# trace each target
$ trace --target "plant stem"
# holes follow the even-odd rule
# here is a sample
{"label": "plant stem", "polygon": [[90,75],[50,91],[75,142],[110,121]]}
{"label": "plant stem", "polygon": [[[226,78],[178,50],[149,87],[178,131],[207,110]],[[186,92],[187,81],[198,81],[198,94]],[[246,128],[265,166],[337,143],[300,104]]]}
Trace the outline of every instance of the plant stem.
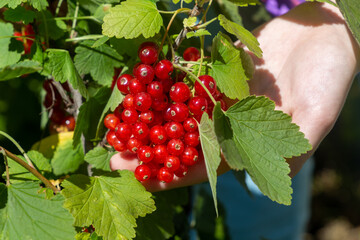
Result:
{"label": "plant stem", "polygon": [[95,21],[99,23],[101,23],[103,22],[98,19],[92,16],[79,16],[75,17],[75,16],[73,17],[57,17],[53,19],[58,20],[91,20]]}
{"label": "plant stem", "polygon": [[200,29],[205,27],[211,23],[219,19],[216,17],[202,24],[196,25],[194,28],[195,30]]}
{"label": "plant stem", "polygon": [[2,153],[4,157],[4,159],[6,170],[6,186],[10,186],[10,178],[9,169],[7,157],[5,150],[2,148],[0,148],[0,153]]}
{"label": "plant stem", "polygon": [[203,88],[205,90],[209,97],[212,101],[214,104],[215,105],[216,105],[216,101],[207,88],[201,81],[199,78],[186,68],[181,66],[177,64],[173,64],[174,67],[180,69],[180,70],[185,72],[195,79]]}
{"label": "plant stem", "polygon": [[27,170],[30,172],[45,184],[45,186],[46,186],[52,190],[53,190],[54,193],[58,193],[59,191],[53,184],[34,168],[29,166],[28,164],[14,154],[10,152],[4,148],[0,146],[0,150],[1,152],[5,152],[6,157],[7,156],[22,166]]}
{"label": "plant stem", "polygon": [[80,41],[92,39],[98,39],[103,37],[103,35],[87,35],[85,36],[77,37],[66,39],[65,42],[78,41]]}
{"label": "plant stem", "polygon": [[75,29],[77,22],[79,7],[79,1],[76,1],[76,5],[75,10],[73,23],[72,24],[72,28],[70,34],[70,38],[73,38],[75,33]]}
{"label": "plant stem", "polygon": [[201,22],[204,22],[205,24],[206,20],[206,16],[209,9],[211,5],[213,0],[210,0],[206,9],[203,15]]}
{"label": "plant stem", "polygon": [[55,12],[55,16],[59,15],[58,14],[63,1],[64,0],[59,0],[58,4],[57,5],[56,11]]}
{"label": "plant stem", "polygon": [[198,77],[200,76],[203,62],[204,56],[204,36],[201,36],[200,39],[201,48],[200,49],[201,55],[200,59],[200,63],[199,70],[197,76]]}
{"label": "plant stem", "polygon": [[34,168],[34,165],[32,163],[30,159],[22,147],[18,144],[16,140],[11,137],[11,136],[6,133],[2,131],[0,131],[0,135],[2,135],[11,141],[18,149],[24,157],[29,165],[30,167]]}

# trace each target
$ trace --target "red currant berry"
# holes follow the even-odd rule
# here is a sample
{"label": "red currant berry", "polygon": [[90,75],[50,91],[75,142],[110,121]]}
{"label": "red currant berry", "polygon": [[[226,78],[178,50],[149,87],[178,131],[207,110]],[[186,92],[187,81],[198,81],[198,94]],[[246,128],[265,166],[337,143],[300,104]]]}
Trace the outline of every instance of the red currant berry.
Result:
{"label": "red currant berry", "polygon": [[138,166],[137,166],[134,173],[137,180],[142,182],[147,180],[150,179],[151,175],[151,170],[147,165],[143,164]]}
{"label": "red currant berry", "polygon": [[61,124],[64,118],[65,118],[65,114],[63,110],[57,107],[53,108],[50,116],[50,120],[55,123],[57,124]]}
{"label": "red currant berry", "polygon": [[190,47],[186,49],[183,54],[183,57],[185,61],[196,61],[201,57],[200,53],[198,49],[194,47]]}
{"label": "red currant berry", "polygon": [[115,134],[118,139],[123,141],[127,141],[131,137],[132,133],[132,126],[130,124],[126,123],[120,123],[116,126],[115,130]]}
{"label": "red currant berry", "polygon": [[219,100],[223,98],[223,94],[217,89],[216,88],[214,95],[213,94],[214,99],[218,101]]}
{"label": "red currant berry", "polygon": [[186,165],[182,164],[180,164],[179,168],[173,173],[178,177],[184,177],[188,172],[188,167]]}
{"label": "red currant berry", "polygon": [[190,132],[195,132],[197,130],[198,126],[197,121],[193,118],[188,118],[183,122],[183,126],[185,130],[185,131]]}
{"label": "red currant berry", "polygon": [[184,136],[184,129],[182,124],[178,122],[169,122],[163,127],[165,127],[166,133],[168,137],[172,139],[175,138],[179,138],[183,136]]}
{"label": "red currant berry", "polygon": [[146,90],[145,83],[144,85],[141,81],[136,78],[133,78],[129,83],[129,89],[130,93],[135,95],[136,94],[141,92],[145,92]]}
{"label": "red currant berry", "polygon": [[106,116],[104,119],[104,123],[105,127],[111,130],[115,130],[116,127],[120,122],[119,118],[114,115],[114,114],[111,113],[107,115]]}
{"label": "red currant berry", "polygon": [[184,135],[184,143],[188,146],[195,147],[199,145],[200,144],[199,133],[197,132],[189,132]]}
{"label": "red currant berry", "polygon": [[52,85],[52,80],[45,80],[43,83],[43,88],[46,92],[46,93],[50,92],[50,94],[52,90],[50,89],[54,88],[50,85]]}
{"label": "red currant berry", "polygon": [[112,130],[110,130],[106,135],[106,139],[108,143],[112,146],[113,146],[114,141],[118,139],[117,138],[114,131]]}
{"label": "red currant berry", "polygon": [[172,63],[168,60],[164,59],[164,60],[159,61],[155,67],[155,74],[157,78],[161,79],[165,79],[169,78],[169,77],[173,71],[173,67]]}
{"label": "red currant berry", "polygon": [[163,87],[161,83],[162,82],[156,81],[154,81],[149,84],[148,85],[147,87],[147,91],[153,98],[157,98],[162,96],[163,94]]}
{"label": "red currant berry", "polygon": [[129,92],[129,84],[130,82],[133,78],[133,76],[129,74],[122,74],[117,80],[117,86],[119,90],[122,94],[128,94]]}
{"label": "red currant berry", "polygon": [[148,110],[150,111],[145,111],[140,113],[139,117],[141,122],[145,123],[146,124],[151,124],[154,120],[154,115],[153,111],[152,111]]}
{"label": "red currant berry", "polygon": [[188,107],[191,113],[195,114],[193,115],[198,115],[200,116],[206,111],[208,107],[208,103],[206,99],[207,98],[196,96],[189,100],[188,105]]}
{"label": "red currant berry", "polygon": [[[199,76],[199,78],[201,81],[209,91],[211,95],[215,94],[216,89],[216,83],[214,79],[211,76],[207,75],[201,75],[203,76]],[[199,96],[207,98],[209,97],[205,90],[200,84],[200,83],[196,81],[194,86],[195,88],[195,93]]]}
{"label": "red currant berry", "polygon": [[178,156],[184,151],[184,147],[185,147],[183,142],[179,139],[172,139],[168,142],[167,146],[167,150],[168,154],[175,155],[173,156]]}
{"label": "red currant berry", "polygon": [[146,124],[142,122],[138,122],[133,125],[133,132],[134,138],[141,140],[145,139],[149,134],[150,131],[147,125],[148,124]]}
{"label": "red currant berry", "polygon": [[122,104],[122,106],[126,109],[133,108],[135,107],[134,102],[134,95],[132,94],[127,94],[124,98]]}
{"label": "red currant berry", "polygon": [[175,102],[184,102],[188,100],[191,96],[191,93],[189,87],[183,82],[177,82],[171,87],[170,92],[170,98]]}
{"label": "red currant berry", "polygon": [[149,146],[142,146],[138,149],[137,153],[138,159],[143,162],[146,163],[150,162],[154,157],[154,153],[152,148]]}
{"label": "red currant berry", "polygon": [[161,95],[161,96],[157,98],[153,98],[152,101],[152,106],[151,106],[153,110],[157,111],[161,111],[165,109],[168,105],[168,97],[164,94]]}
{"label": "red currant berry", "polygon": [[116,138],[113,142],[113,145],[112,145],[116,151],[121,152],[125,151],[127,149],[126,144],[122,141]]}
{"label": "red currant berry", "polygon": [[176,103],[170,106],[170,119],[173,121],[179,122],[183,122],[188,116],[189,114],[189,110],[187,106],[183,103]]}
{"label": "red currant berry", "polygon": [[138,112],[133,108],[126,108],[128,109],[124,109],[124,111],[122,113],[122,118],[123,122],[131,124],[136,123],[138,119]]}
{"label": "red currant berry", "polygon": [[180,164],[180,160],[179,158],[175,156],[169,155],[170,156],[166,157],[164,164],[164,166],[168,168],[169,170],[173,172],[177,170],[179,168]]}
{"label": "red currant berry", "polygon": [[160,167],[157,177],[157,179],[162,182],[169,183],[173,180],[174,176],[174,173],[171,171],[166,167],[162,167],[161,169]]}
{"label": "red currant berry", "polygon": [[75,120],[73,116],[68,116],[64,118],[63,121],[62,125],[66,127],[68,130],[69,131],[73,131],[75,128]]}
{"label": "red currant berry", "polygon": [[167,147],[165,145],[159,144],[161,145],[156,145],[153,149],[154,153],[154,157],[153,161],[159,164],[165,163],[164,162],[165,160],[168,155],[167,151]]}
{"label": "red currant berry", "polygon": [[[123,110],[122,104],[119,104],[115,109],[113,113],[117,118],[121,119],[121,115]],[[131,108],[130,106],[129,108]]]}
{"label": "red currant berry", "polygon": [[137,151],[143,144],[141,140],[134,138],[130,138],[127,143],[127,149],[133,153],[136,153]]}
{"label": "red currant berry", "polygon": [[152,104],[152,100],[151,95],[145,92],[141,92],[141,93],[136,94],[134,98],[135,108],[137,110],[142,112],[143,111],[148,111]]}
{"label": "red currant berry", "polygon": [[138,56],[139,56],[141,62],[145,64],[149,64],[150,65],[156,62],[158,58],[158,47],[155,43],[151,42],[144,42],[144,44],[143,42],[139,48],[138,52]]}
{"label": "red currant berry", "polygon": [[163,166],[158,165],[160,164],[155,163],[152,161],[150,162],[142,165],[146,165],[150,168],[151,172],[151,178],[156,178],[159,171],[159,169]]}
{"label": "red currant berry", "polygon": [[154,121],[151,123],[151,127],[158,125],[161,125],[162,124],[164,120],[162,112],[158,111],[154,111],[153,114],[154,112]]}
{"label": "red currant berry", "polygon": [[165,128],[159,125],[155,125],[157,126],[152,127],[149,134],[151,142],[155,144],[163,144],[167,139]]}
{"label": "red currant berry", "polygon": [[163,91],[164,93],[168,93],[169,92],[171,88],[174,83],[172,79],[170,78],[172,77],[167,77],[169,78],[163,79],[162,78],[161,82],[163,86]]}
{"label": "red currant berry", "polygon": [[221,99],[217,101],[220,101],[221,107],[222,110],[226,111],[228,108],[227,104],[226,103],[223,99]]}
{"label": "red currant berry", "polygon": [[199,159],[199,154],[197,150],[193,147],[186,147],[180,157],[181,163],[185,165],[190,166],[194,165]]}
{"label": "red currant berry", "polygon": [[136,67],[134,74],[134,75],[140,82],[144,84],[148,84],[152,82],[154,78],[154,69],[152,66],[145,64],[140,64],[140,65]]}

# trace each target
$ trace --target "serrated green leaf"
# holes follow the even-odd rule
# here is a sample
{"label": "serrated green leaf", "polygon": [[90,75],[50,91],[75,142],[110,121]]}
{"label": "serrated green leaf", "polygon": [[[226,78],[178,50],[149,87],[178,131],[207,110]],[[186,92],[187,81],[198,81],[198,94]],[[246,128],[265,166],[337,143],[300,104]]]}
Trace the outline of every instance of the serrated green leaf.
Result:
{"label": "serrated green leaf", "polygon": [[217,202],[216,186],[217,180],[217,169],[221,161],[220,152],[220,147],[215,133],[214,124],[208,117],[207,113],[203,113],[199,127],[198,125],[199,130],[200,140],[203,153],[208,177],[212,193],[216,212],[218,215]]}
{"label": "serrated green leaf", "polygon": [[340,10],[346,21],[346,22],[354,36],[360,46],[360,5],[358,1],[354,0],[336,0]]}
{"label": "serrated green leaf", "polygon": [[229,33],[234,35],[246,46],[247,46],[250,51],[254,53],[257,57],[261,58],[262,56],[262,51],[259,46],[259,43],[254,35],[250,32],[240,25],[227,19],[224,15],[220,14],[218,17],[221,26]]}
{"label": "serrated green leaf", "polygon": [[93,16],[101,22],[102,22],[105,15],[109,13],[109,9],[111,8],[111,4],[102,4],[95,10],[97,11],[95,11]]}
{"label": "serrated green leaf", "polygon": [[114,69],[124,65],[122,56],[119,55],[114,49],[109,46],[105,44],[95,48],[92,47],[95,41],[91,40],[88,40],[81,43],[75,50],[76,54],[74,58],[75,65],[80,74],[86,74],[90,73],[93,79],[98,83],[105,86],[110,86],[113,80]]}
{"label": "serrated green leaf", "polygon": [[336,7],[337,7],[339,6],[330,0],[307,0],[305,1],[312,2],[318,2],[327,3],[332,5]]}
{"label": "serrated green leaf", "polygon": [[65,32],[67,29],[67,27],[64,21],[60,20],[56,20],[49,11],[45,10],[46,11],[37,12],[36,15],[37,23],[39,23],[38,28],[40,35],[49,37],[50,39],[57,40],[64,36]]}
{"label": "serrated green leaf", "polygon": [[92,46],[90,47],[95,48],[96,48],[106,43],[109,39],[109,37],[105,36],[102,37],[94,42]]}
{"label": "serrated green leaf", "polygon": [[47,137],[42,139],[34,144],[31,149],[39,152],[45,156],[43,157],[50,159],[52,158],[57,147],[62,145],[73,138],[73,132],[62,132],[60,133],[51,135]]}
{"label": "serrated green leaf", "polygon": [[103,87],[96,93],[94,97],[91,98],[80,107],[76,127],[75,125],[74,135],[73,140],[74,138],[73,147],[77,146],[80,142],[81,135],[84,134],[86,139],[93,139],[96,135],[97,126],[99,122],[100,117],[99,113],[104,109],[111,93],[110,89],[106,87]]}
{"label": "serrated green leaf", "polygon": [[195,25],[197,21],[197,17],[188,17],[190,18],[185,18],[183,21],[183,25],[185,28],[189,28],[194,26]]}
{"label": "serrated green leaf", "polygon": [[136,223],[135,218],[145,215],[154,211],[155,207],[154,202],[151,198],[151,194],[145,190],[141,183],[135,179],[133,172],[124,170],[114,172],[98,177],[90,177],[83,175],[74,175],[64,181],[62,185],[64,188],[61,193],[66,197],[64,207],[68,208],[75,218],[75,225],[80,227],[92,225],[96,230],[99,236],[103,236],[106,239],[130,239],[135,237],[135,231]]}
{"label": "serrated green leaf", "polygon": [[239,11],[239,6],[231,2],[231,0],[224,0],[220,3],[219,4],[220,12],[226,16],[227,18],[236,23],[243,26],[241,14],[240,16]]}
{"label": "serrated green leaf", "polygon": [[222,33],[218,33],[218,34],[213,40],[212,50],[211,54],[212,62],[212,70],[211,74],[216,80],[217,85],[224,94],[228,97],[234,99],[242,99],[250,94],[249,91],[249,87],[247,81],[249,79],[246,75],[242,64],[241,57],[241,52],[242,50],[235,48],[230,38]]}
{"label": "serrated green leaf", "polygon": [[260,2],[257,0],[227,0],[238,6],[245,7],[249,5],[260,5]]}
{"label": "serrated green leaf", "polygon": [[14,9],[9,9],[4,12],[4,16],[5,20],[9,21],[16,22],[22,21],[25,25],[26,24],[32,23],[35,17],[35,13],[33,11],[27,10],[23,7],[19,6]]}
{"label": "serrated green leaf", "polygon": [[211,33],[208,31],[204,29],[198,29],[200,30],[188,32],[186,35],[187,40],[188,39],[192,37],[197,37],[204,36],[208,35],[211,36]]}
{"label": "serrated green leaf", "polygon": [[173,3],[176,4],[180,2],[180,0],[172,0]]}
{"label": "serrated green leaf", "polygon": [[[40,181],[40,180],[27,170],[19,164],[12,160],[8,160],[9,170],[10,175],[11,183],[15,183],[20,182],[31,180],[32,181]],[[38,171],[43,175],[48,174],[52,172],[52,167],[51,169],[50,161],[47,159],[40,153],[36,151],[29,151],[27,154]],[[21,156],[17,156],[25,161],[27,161]],[[4,172],[3,177],[6,176]]]}
{"label": "serrated green leaf", "polygon": [[214,122],[215,132],[223,154],[227,163],[232,169],[241,170],[244,168],[244,164],[243,164],[241,159],[240,154],[237,149],[235,143],[233,139],[233,131],[231,127],[229,119],[225,115],[222,110],[219,102],[214,108],[214,117],[213,115]]}
{"label": "serrated green leaf", "polygon": [[245,168],[260,190],[271,199],[279,203],[289,205],[291,202],[291,180],[289,176],[290,169],[284,158],[290,158],[294,156],[298,156],[311,150],[311,146],[297,125],[291,122],[291,117],[280,111],[275,111],[275,103],[266,97],[251,96],[237,103],[228,109],[225,114],[229,118],[233,133],[234,141],[240,154]]}
{"label": "serrated green leaf", "polygon": [[84,98],[88,98],[88,92],[85,86],[83,81],[80,76],[75,67],[68,51],[59,49],[48,49],[48,54],[49,62],[48,66],[51,73],[55,80],[63,83],[67,81],[72,85],[74,89],[78,89],[81,94]]}
{"label": "serrated green leaf", "polygon": [[57,175],[62,175],[76,171],[80,165],[84,162],[84,155],[82,146],[80,144],[73,148],[73,140],[69,139],[57,147],[53,157],[51,160],[51,165],[53,169],[54,174]]}
{"label": "serrated green leaf", "polygon": [[110,161],[111,157],[117,152],[110,152],[105,149],[101,147],[97,147],[89,151],[85,156],[85,161],[91,164],[93,168],[101,169],[107,171],[111,171],[110,166]]}
{"label": "serrated green leaf", "polygon": [[28,3],[32,6],[39,11],[44,10],[48,7],[48,3],[47,0],[27,0]]}
{"label": "serrated green leaf", "polygon": [[[15,48],[16,43],[20,43],[20,42],[14,39],[9,38],[13,35],[14,31],[12,23],[8,23],[0,22],[0,50],[1,54],[0,63],[0,68],[2,68],[8,65],[10,65],[14,64],[20,60],[21,56],[22,49],[19,49]],[[15,44],[14,46],[12,45]]]}
{"label": "serrated green leaf", "polygon": [[35,72],[42,70],[42,68],[39,62],[37,62],[29,60],[24,60],[26,61],[19,62],[5,67],[1,69],[0,70],[0,81],[3,81],[19,77],[25,74],[27,74]]}
{"label": "serrated green leaf", "polygon": [[163,21],[161,16],[157,9],[156,5],[153,1],[147,0],[127,0],[116,6],[110,9],[110,12],[104,17],[103,30],[103,35],[111,37],[124,38],[128,39],[135,38],[142,35],[146,38],[152,37],[160,31]]}
{"label": "serrated green leaf", "polygon": [[63,196],[59,195],[54,196],[51,200],[47,199],[44,192],[38,193],[41,189],[38,184],[31,182],[25,182],[13,184],[6,188],[4,184],[0,183],[0,197],[1,201],[0,218],[1,239],[54,239],[63,240],[67,239],[71,240],[74,239],[76,232],[72,225],[74,220],[74,219],[68,211],[62,207],[64,200]]}
{"label": "serrated green leaf", "polygon": [[6,5],[10,8],[15,8],[23,2],[23,0],[0,0],[0,6],[1,8],[5,6]]}

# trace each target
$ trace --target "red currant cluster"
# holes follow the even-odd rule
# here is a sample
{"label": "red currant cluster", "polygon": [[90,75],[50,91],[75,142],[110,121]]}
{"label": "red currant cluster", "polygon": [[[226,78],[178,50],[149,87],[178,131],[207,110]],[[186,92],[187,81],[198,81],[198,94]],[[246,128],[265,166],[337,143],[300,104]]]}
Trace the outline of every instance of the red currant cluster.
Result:
{"label": "red currant cluster", "polygon": [[[173,180],[174,176],[183,177],[188,173],[188,167],[198,163],[201,150],[197,123],[201,120],[202,113],[207,112],[210,116],[214,106],[204,88],[197,81],[194,86],[195,95],[192,91],[178,76],[176,84],[171,76],[174,70],[173,65],[168,59],[158,60],[158,46],[151,42],[144,42],[137,51],[141,62],[134,66],[133,75],[127,74],[120,75],[117,80],[117,86],[121,93],[125,95],[122,103],[111,113],[105,117],[104,124],[109,130],[106,136],[108,143],[120,152],[129,151],[136,153],[140,164],[135,171],[135,177],[140,181],[145,181],[151,178],[156,178],[160,181],[169,183]],[[217,90],[215,80],[210,76],[204,75],[199,78],[216,100],[222,101],[221,93]],[[201,56],[196,48],[188,48],[184,53],[184,59],[188,61],[195,61]]]}
{"label": "red currant cluster", "polygon": [[[45,98],[43,103],[46,109],[49,110],[49,114],[50,124],[49,128],[51,133],[57,133],[67,131],[73,131],[75,127],[75,120],[73,116],[67,114],[61,95],[51,82],[54,80],[47,80],[43,83],[43,87],[46,92]],[[64,90],[68,93],[70,92],[69,85],[65,82],[62,86]]]}
{"label": "red currant cluster", "polygon": [[[16,38],[16,40],[23,42],[24,48],[24,52],[25,54],[29,54],[31,52],[31,48],[35,38],[35,33],[32,26],[29,24],[22,27],[21,32],[16,31],[14,32],[14,36],[18,36],[20,38]],[[22,37],[27,37],[25,38]]]}

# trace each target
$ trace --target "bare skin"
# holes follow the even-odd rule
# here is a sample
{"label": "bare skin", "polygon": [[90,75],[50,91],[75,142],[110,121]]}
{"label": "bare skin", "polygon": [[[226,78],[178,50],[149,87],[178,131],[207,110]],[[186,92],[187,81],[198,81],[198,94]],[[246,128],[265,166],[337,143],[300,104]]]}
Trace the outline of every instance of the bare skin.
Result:
{"label": "bare skin", "polygon": [[[256,29],[254,33],[258,40],[263,51],[263,58],[259,59],[252,55],[255,65],[255,75],[249,82],[251,94],[258,95],[264,95],[276,102],[276,108],[292,116],[293,122],[297,124],[313,146],[313,150],[299,157],[287,159],[291,170],[290,177],[295,176],[305,162],[314,152],[324,138],[332,128],[343,106],[354,76],[360,69],[360,49],[347,27],[343,18],[338,9],[328,4],[312,3],[305,3],[293,9],[285,15],[274,19]],[[185,178],[179,178],[175,177],[174,181],[168,184],[160,183],[156,180],[149,180],[143,184],[150,191],[158,191],[196,184],[207,180],[205,167],[202,161],[193,166]],[[136,156],[128,153],[118,153],[112,157],[110,164],[112,169],[127,169],[133,171],[138,164]],[[218,170],[219,175],[230,169],[223,160]]]}

